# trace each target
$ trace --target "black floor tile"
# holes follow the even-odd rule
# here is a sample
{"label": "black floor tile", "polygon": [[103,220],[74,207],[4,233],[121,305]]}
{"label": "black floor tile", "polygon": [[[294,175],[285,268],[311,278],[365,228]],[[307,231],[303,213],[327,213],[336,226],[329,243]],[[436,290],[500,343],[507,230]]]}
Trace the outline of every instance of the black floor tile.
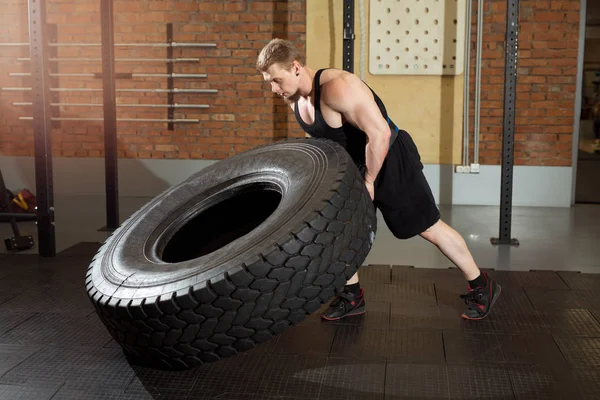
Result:
{"label": "black floor tile", "polygon": [[46,313],[66,314],[70,316],[79,316],[83,317],[89,315],[94,309],[83,286],[78,289],[66,290],[60,287],[47,287],[31,289],[23,292],[0,305],[0,313],[9,312],[23,312]]}
{"label": "black floor tile", "polygon": [[534,312],[535,308],[533,304],[524,289],[520,287],[512,287],[502,287],[500,295],[493,308],[494,311],[499,310],[503,310],[515,314],[519,314],[523,313],[528,314]]}
{"label": "black floor tile", "polygon": [[505,361],[509,363],[544,364],[554,366],[566,366],[566,361],[560,350],[551,335],[547,334],[497,334],[497,338],[504,357]]}
{"label": "black floor tile", "polygon": [[80,256],[80,257],[92,259],[102,245],[102,243],[94,242],[80,242],[68,248],[63,250],[56,255],[59,256]]}
{"label": "black floor tile", "polygon": [[5,283],[6,287],[4,288],[0,288],[0,307],[8,302],[12,300],[21,294],[26,290],[22,289],[12,289],[6,284]]}
{"label": "black floor tile", "polygon": [[455,365],[448,365],[449,399],[514,399],[509,373],[507,369],[500,366],[464,365],[459,366]]}
{"label": "black floor tile", "polygon": [[486,364],[499,364],[505,361],[497,338],[495,334],[463,333],[452,331],[443,331],[443,336],[446,359],[446,363],[451,364],[467,364],[471,363]]}
{"label": "black floor tile", "polygon": [[[554,290],[535,288],[524,288],[534,307],[538,310],[547,312],[564,309],[583,309],[588,308],[588,305],[594,305],[582,293],[582,291],[565,289],[561,290]],[[590,298],[595,301],[594,297]]]}
{"label": "black floor tile", "polygon": [[581,394],[581,399],[591,400],[600,398],[600,369],[597,368],[591,369],[576,368],[570,371],[570,372],[575,382],[575,386]]}
{"label": "black floor tile", "polygon": [[23,323],[37,314],[33,313],[21,312],[2,312],[0,315],[0,337],[10,330]]}
{"label": "black floor tile", "polygon": [[192,388],[189,393],[189,397],[193,399],[204,399],[232,397],[246,393],[251,394],[257,394],[259,389],[265,368],[270,363],[271,356],[267,355],[241,354],[236,356],[223,359],[203,366]]}
{"label": "black floor tile", "polygon": [[419,305],[427,304],[432,305],[436,305],[435,292],[432,284],[424,283],[406,282],[399,284],[366,283],[362,286],[365,292],[365,301],[368,303],[373,301],[378,302],[386,302],[394,304]]}
{"label": "black floor tile", "polygon": [[96,388],[92,391],[80,390],[62,387],[51,400],[163,400],[167,399],[174,400],[187,400],[187,395],[173,396],[165,396],[158,394],[152,394],[146,391],[136,392],[125,392],[121,390],[106,388]]}
{"label": "black floor tile", "polygon": [[28,346],[17,344],[0,344],[0,376],[1,376],[27,359],[43,348],[41,345],[35,346]]}
{"label": "black floor tile", "polygon": [[554,337],[561,351],[569,363],[574,368],[589,367],[600,368],[600,338],[570,338]]}
{"label": "black floor tile", "polygon": [[384,398],[384,385],[386,381],[386,367],[385,362],[365,361],[360,361],[348,359],[340,359],[330,358],[327,362],[323,377],[319,400],[375,400]]}
{"label": "black floor tile", "polygon": [[358,272],[361,284],[366,283],[378,283],[391,284],[391,279],[392,271],[390,265],[368,265],[360,268]]}
{"label": "black floor tile", "polygon": [[390,329],[442,329],[442,324],[439,308],[435,305],[431,305],[415,306],[399,304],[393,304],[391,308]]}
{"label": "black floor tile", "polygon": [[68,348],[47,346],[13,368],[0,378],[0,384],[33,386],[38,387],[53,387],[63,385],[67,388],[79,390],[92,390],[98,387],[106,387],[123,388],[130,382],[134,375],[134,371],[125,360],[121,350],[89,347],[76,347]]}
{"label": "black floor tile", "polygon": [[33,399],[38,400],[48,400],[53,398],[59,387],[37,387],[21,386],[0,384],[0,399],[13,400],[29,400]]}
{"label": "black floor tile", "polygon": [[497,333],[512,333],[516,334],[521,333],[528,333],[532,334],[539,333],[547,333],[548,329],[537,311],[533,310],[529,310],[526,312],[513,312],[506,309],[494,308],[488,318],[491,322],[492,330]]}
{"label": "black floor tile", "polygon": [[566,337],[600,337],[600,323],[594,317],[591,312],[585,309],[566,309],[564,310],[557,310],[550,313],[540,313],[540,317],[549,331],[555,335]]}
{"label": "black floor tile", "polygon": [[331,357],[336,357],[367,360],[392,360],[406,362],[444,362],[444,352],[441,331],[427,330],[394,330],[348,327],[340,326],[338,330],[330,353]]}
{"label": "black floor tile", "polygon": [[595,274],[583,273],[568,271],[558,271],[557,274],[565,281],[569,288],[576,290],[593,290],[597,291],[600,290],[600,274]]}
{"label": "black floor tile", "polygon": [[441,308],[446,309],[451,308],[460,313],[467,308],[465,303],[459,296],[465,292],[459,291],[454,288],[443,286],[438,286],[436,283],[435,288],[436,304]]}
{"label": "black floor tile", "polygon": [[564,290],[569,288],[563,279],[554,271],[495,271],[490,273],[490,276],[500,284],[504,288],[531,288],[554,289],[560,289]]}
{"label": "black floor tile", "polygon": [[391,270],[392,284],[399,284],[403,282],[410,282],[421,281],[431,283],[433,283],[433,274],[431,269],[423,268],[416,268],[413,266],[396,265],[392,265]]}
{"label": "black floor tile", "polygon": [[94,311],[86,317],[69,316],[64,314],[44,313],[37,314],[6,333],[3,337],[13,339],[16,343],[27,344],[50,344],[60,346],[78,346],[82,345],[97,346],[103,346],[109,342],[111,338],[105,326],[100,320]]}
{"label": "black floor tile", "polygon": [[542,365],[525,365],[521,366],[512,366],[508,370],[515,398],[519,400],[528,400],[532,399],[549,400],[581,399],[580,387],[567,371]]}
{"label": "black floor tile", "polygon": [[444,344],[442,338],[442,331],[410,329],[412,330],[395,330],[386,332],[388,346],[387,359],[402,362],[411,362],[444,363]]}
{"label": "black floor tile", "polygon": [[317,325],[318,324],[292,327],[282,334],[281,334],[273,351],[278,354],[311,354],[327,356],[330,351],[338,325],[324,323]]}
{"label": "black floor tile", "polygon": [[463,276],[458,269],[454,268],[437,269],[431,268],[415,268],[411,266],[402,266],[394,265],[392,268],[392,284],[400,284],[408,282],[426,283],[430,284],[437,283],[441,285],[449,284],[450,285],[460,286],[463,291],[466,287],[466,283]]}
{"label": "black floor tile", "polygon": [[195,384],[201,373],[202,368],[195,368],[183,371],[165,371],[139,367],[135,369],[135,375],[133,379],[125,389],[125,393],[148,393],[154,395],[163,395],[167,394],[174,397],[186,397]]}
{"label": "black floor tile", "polygon": [[445,365],[441,364],[406,364],[395,362],[388,362],[385,377],[385,399],[447,399],[449,392],[447,369]]}
{"label": "black floor tile", "polygon": [[387,340],[387,335],[388,329],[381,329],[346,326],[339,326],[332,346],[330,355],[333,357],[362,359],[369,360],[386,360],[389,354],[389,344]]}
{"label": "black floor tile", "polygon": [[[327,358],[315,356],[298,356],[274,355],[269,361],[260,378],[256,393],[258,398],[265,396],[281,397],[299,399],[318,399],[322,383],[327,372]],[[253,393],[249,390],[243,390],[248,393]]]}

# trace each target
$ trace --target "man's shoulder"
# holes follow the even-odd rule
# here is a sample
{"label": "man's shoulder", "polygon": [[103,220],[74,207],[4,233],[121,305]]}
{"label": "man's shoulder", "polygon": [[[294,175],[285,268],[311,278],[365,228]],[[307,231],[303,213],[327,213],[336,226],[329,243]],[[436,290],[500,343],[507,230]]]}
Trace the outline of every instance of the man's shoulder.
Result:
{"label": "man's shoulder", "polygon": [[360,79],[355,75],[349,72],[341,70],[334,70],[325,80],[320,81],[321,97],[326,100],[329,98],[337,98],[341,96],[347,96],[351,92],[354,85],[360,84]]}

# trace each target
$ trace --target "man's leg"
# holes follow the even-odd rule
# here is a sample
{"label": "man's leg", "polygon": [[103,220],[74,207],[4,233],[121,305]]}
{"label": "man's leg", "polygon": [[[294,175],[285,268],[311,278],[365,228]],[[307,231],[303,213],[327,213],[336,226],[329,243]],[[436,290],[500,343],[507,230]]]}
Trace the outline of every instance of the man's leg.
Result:
{"label": "man's leg", "polygon": [[444,255],[458,267],[468,281],[472,281],[481,275],[481,273],[472,256],[462,236],[456,231],[444,222],[439,219],[435,224],[424,232],[419,235],[437,246]]}
{"label": "man's leg", "polygon": [[443,254],[459,268],[469,283],[469,294],[461,296],[470,307],[461,316],[466,319],[481,319],[487,316],[498,297],[501,291],[501,287],[485,273],[481,273],[474,260],[464,240],[460,234],[441,220],[438,220],[433,226],[420,234],[424,238],[438,247]]}

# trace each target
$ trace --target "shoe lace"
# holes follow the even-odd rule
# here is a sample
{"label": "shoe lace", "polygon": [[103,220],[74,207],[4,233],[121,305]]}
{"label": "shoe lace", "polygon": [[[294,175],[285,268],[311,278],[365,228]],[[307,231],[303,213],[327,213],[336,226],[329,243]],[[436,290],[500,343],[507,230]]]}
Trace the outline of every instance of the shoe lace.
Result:
{"label": "shoe lace", "polygon": [[476,303],[480,303],[480,298],[481,300],[482,295],[481,291],[477,290],[469,289],[469,293],[460,295],[460,298],[464,300],[465,304]]}

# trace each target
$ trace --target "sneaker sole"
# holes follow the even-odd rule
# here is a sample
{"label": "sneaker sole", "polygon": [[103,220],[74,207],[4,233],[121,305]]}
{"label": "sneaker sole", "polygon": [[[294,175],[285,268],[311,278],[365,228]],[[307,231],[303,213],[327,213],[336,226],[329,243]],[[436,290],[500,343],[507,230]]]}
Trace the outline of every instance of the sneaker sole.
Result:
{"label": "sneaker sole", "polygon": [[473,318],[468,317],[464,314],[460,314],[462,318],[468,320],[481,320],[487,317],[490,313],[502,290],[501,286],[497,283],[498,288],[497,292],[493,298],[492,297],[492,302],[489,309],[488,310],[487,314],[481,317]]}
{"label": "sneaker sole", "polygon": [[364,306],[352,312],[342,316],[335,318],[330,318],[323,315],[321,315],[321,318],[327,321],[334,321],[342,319],[347,317],[356,316],[360,315],[365,314],[366,311]]}

